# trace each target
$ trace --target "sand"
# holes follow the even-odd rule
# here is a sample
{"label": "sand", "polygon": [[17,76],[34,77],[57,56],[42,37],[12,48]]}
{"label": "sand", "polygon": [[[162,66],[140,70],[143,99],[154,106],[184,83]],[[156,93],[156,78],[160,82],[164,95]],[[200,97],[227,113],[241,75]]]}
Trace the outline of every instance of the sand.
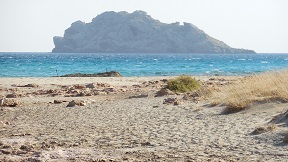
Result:
{"label": "sand", "polygon": [[[153,97],[165,84],[165,80],[173,77],[131,77],[109,78],[48,78],[0,78],[0,98],[9,94],[17,94],[11,99],[17,102],[16,107],[2,106],[0,112],[0,161],[85,161],[195,161],[288,161],[288,145],[282,142],[283,137],[288,130],[286,123],[275,124],[270,122],[274,117],[287,111],[287,103],[274,103],[256,104],[251,108],[234,114],[222,114],[225,107],[220,105],[211,107],[208,97],[197,98],[198,102],[182,99],[185,94],[177,94],[159,97]],[[215,90],[219,87],[236,82],[239,77],[195,77],[207,86]],[[66,107],[71,100],[84,102],[84,106]],[[180,102],[176,104],[162,104],[166,98],[177,98]],[[85,88],[89,83],[97,83],[94,88]],[[270,126],[274,129],[262,132],[260,128],[265,128]],[[62,102],[57,104],[53,101],[58,100]]]}

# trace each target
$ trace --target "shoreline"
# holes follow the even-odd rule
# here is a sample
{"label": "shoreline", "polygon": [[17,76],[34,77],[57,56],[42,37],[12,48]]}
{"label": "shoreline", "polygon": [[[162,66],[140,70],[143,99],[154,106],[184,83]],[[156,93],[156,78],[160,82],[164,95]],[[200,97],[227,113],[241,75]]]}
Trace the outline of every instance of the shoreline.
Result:
{"label": "shoreline", "polygon": [[97,82],[109,83],[113,85],[126,85],[126,84],[130,85],[134,84],[138,84],[142,82],[155,79],[166,78],[173,78],[171,77],[17,77],[15,78],[0,78],[0,83],[5,85],[12,84],[20,84],[18,83],[25,84],[30,84],[32,83],[41,85],[46,84],[86,84],[90,83]]}
{"label": "shoreline", "polygon": [[[31,81],[39,79],[41,80],[44,79],[52,80],[57,79],[62,80],[69,79],[67,80],[81,79],[89,81],[89,80],[98,79],[101,81],[108,80],[127,80],[131,79],[144,80],[151,79],[170,78],[174,78],[182,75],[176,75],[174,76],[131,76],[113,77],[59,77],[56,76],[38,77],[0,77],[0,81],[7,80],[11,80],[16,79],[16,80],[20,79],[25,80],[31,80]],[[240,78],[249,76],[251,75],[239,75],[235,76],[231,75],[186,75],[197,79],[216,78]]]}

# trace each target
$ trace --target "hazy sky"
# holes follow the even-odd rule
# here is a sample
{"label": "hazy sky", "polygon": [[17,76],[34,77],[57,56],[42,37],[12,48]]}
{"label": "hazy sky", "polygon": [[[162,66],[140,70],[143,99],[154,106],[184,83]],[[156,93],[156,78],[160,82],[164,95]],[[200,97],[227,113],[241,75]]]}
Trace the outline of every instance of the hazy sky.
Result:
{"label": "hazy sky", "polygon": [[50,52],[54,47],[53,36],[63,36],[65,30],[75,21],[80,20],[87,23],[92,21],[93,18],[105,11],[127,11],[131,13],[136,10],[141,10],[145,11],[154,18],[166,23],[178,22],[188,22],[193,24],[204,31],[211,36],[224,42],[233,47],[251,49],[259,53],[288,53],[288,0],[172,0],[75,0],[0,0],[0,52]]}

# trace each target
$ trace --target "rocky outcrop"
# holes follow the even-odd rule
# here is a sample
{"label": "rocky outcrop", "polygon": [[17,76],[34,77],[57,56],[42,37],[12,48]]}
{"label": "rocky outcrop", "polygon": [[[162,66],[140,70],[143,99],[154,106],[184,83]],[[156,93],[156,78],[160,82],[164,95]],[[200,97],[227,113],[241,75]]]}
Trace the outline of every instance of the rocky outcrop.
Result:
{"label": "rocky outcrop", "polygon": [[81,21],[76,21],[67,29],[65,31],[64,37],[57,36],[53,38],[55,46],[52,52],[57,53],[135,53],[255,53],[254,51],[250,50],[232,48],[223,42],[211,37],[201,30],[192,24],[188,23],[181,25],[178,23],[166,24],[154,19],[145,12],[141,11],[136,11],[131,14],[126,12],[104,12],[93,19],[91,23],[85,23]]}

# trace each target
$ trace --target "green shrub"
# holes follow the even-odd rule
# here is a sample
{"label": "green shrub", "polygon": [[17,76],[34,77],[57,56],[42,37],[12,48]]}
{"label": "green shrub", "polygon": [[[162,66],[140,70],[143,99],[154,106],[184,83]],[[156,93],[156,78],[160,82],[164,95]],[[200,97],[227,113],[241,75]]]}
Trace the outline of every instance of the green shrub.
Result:
{"label": "green shrub", "polygon": [[183,76],[176,77],[178,78],[168,80],[168,82],[166,88],[172,91],[177,92],[189,92],[194,90],[198,90],[201,86],[199,82],[193,78],[192,77],[181,75]]}

